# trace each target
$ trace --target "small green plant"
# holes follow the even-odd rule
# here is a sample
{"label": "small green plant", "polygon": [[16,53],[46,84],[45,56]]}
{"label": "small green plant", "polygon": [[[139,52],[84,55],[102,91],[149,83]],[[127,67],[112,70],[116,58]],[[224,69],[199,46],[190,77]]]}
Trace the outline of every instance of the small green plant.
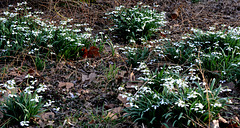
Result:
{"label": "small green plant", "polygon": [[201,1],[199,0],[190,0],[193,2],[191,3],[197,3]]}
{"label": "small green plant", "polygon": [[129,66],[132,66],[132,68],[136,68],[139,64],[141,62],[145,60],[150,54],[150,53],[149,49],[145,47],[143,48],[137,48],[125,47],[126,51],[127,49],[126,55],[128,59],[127,62]]}
{"label": "small green plant", "polygon": [[119,69],[116,65],[116,64],[112,65],[109,65],[109,67],[110,68],[106,69],[106,75],[105,75],[107,79],[107,81],[110,81],[115,79],[118,73]]}
{"label": "small green plant", "polygon": [[37,70],[43,70],[45,68],[46,64],[45,65],[45,60],[41,59],[38,55],[35,59],[35,64],[37,68]]}
{"label": "small green plant", "polygon": [[169,43],[165,46],[164,51],[165,57],[166,59],[172,61],[170,62],[176,63],[182,65],[180,64],[185,64],[193,62],[196,57],[196,53],[195,55],[196,49],[193,48],[188,45],[185,45],[185,42],[177,42],[175,43]]}
{"label": "small green plant", "polygon": [[151,7],[147,5],[140,5],[143,3],[138,3],[138,5],[137,5],[132,8],[127,8],[123,6],[116,7],[114,11],[107,13],[108,16],[109,14],[114,24],[114,28],[112,29],[116,34],[119,37],[126,41],[130,41],[132,43],[136,42],[140,42],[143,40],[147,39],[147,40],[153,37],[155,32],[159,31],[160,28],[165,25],[166,21],[165,20],[165,12],[159,13],[157,13],[154,9],[150,9]]}
{"label": "small green plant", "polygon": [[4,93],[8,93],[8,96],[3,99],[5,100],[0,102],[1,111],[3,115],[2,121],[4,122],[3,126],[19,125],[24,126],[29,126],[29,123],[33,123],[33,120],[31,119],[37,118],[40,113],[44,112],[43,108],[43,104],[41,98],[37,93],[39,93],[45,90],[47,88],[41,84],[39,88],[34,92],[31,90],[35,87],[32,86],[26,87],[22,92],[18,93],[15,91],[13,90],[16,90],[15,84],[16,84],[14,80],[10,80],[3,84],[2,83],[3,88],[5,88],[5,90],[1,88],[1,92]]}
{"label": "small green plant", "polygon": [[112,112],[104,110],[104,107],[97,107],[96,109],[90,110],[89,110],[88,114],[89,112],[88,118],[88,122],[79,122],[81,126],[86,127],[101,128],[105,127],[103,128],[121,127],[121,122],[123,121],[122,117],[116,118],[117,114],[113,114]]}

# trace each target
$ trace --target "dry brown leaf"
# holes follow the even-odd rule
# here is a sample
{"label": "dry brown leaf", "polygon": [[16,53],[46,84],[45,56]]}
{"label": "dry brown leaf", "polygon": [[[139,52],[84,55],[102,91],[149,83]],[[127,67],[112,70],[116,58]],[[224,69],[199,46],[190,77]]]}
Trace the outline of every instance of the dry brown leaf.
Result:
{"label": "dry brown leaf", "polygon": [[106,109],[110,109],[114,107],[116,105],[114,104],[108,104],[104,105],[105,110]]}
{"label": "dry brown leaf", "polygon": [[28,70],[28,74],[32,75],[32,76],[36,75],[39,76],[41,75],[37,72],[38,71],[31,68]]}
{"label": "dry brown leaf", "polygon": [[130,81],[135,81],[135,76],[133,72],[131,72],[129,77]]}
{"label": "dry brown leaf", "polygon": [[19,76],[20,74],[15,71],[11,71],[8,75],[15,76]]}
{"label": "dry brown leaf", "polygon": [[172,12],[171,17],[172,19],[176,19],[178,17],[180,12],[179,9],[176,9]]}
{"label": "dry brown leaf", "polygon": [[90,73],[88,79],[89,77],[89,82],[91,82],[95,80],[97,76],[95,73]]}
{"label": "dry brown leaf", "polygon": [[74,87],[74,84],[70,82],[66,82],[66,88],[68,92],[70,88]]}
{"label": "dry brown leaf", "polygon": [[38,120],[37,123],[41,128],[45,128],[45,124],[42,120]]}
{"label": "dry brown leaf", "polygon": [[58,87],[61,88],[65,86],[66,86],[65,82],[59,82]]}
{"label": "dry brown leaf", "polygon": [[117,98],[118,99],[123,103],[127,103],[127,97],[123,97],[122,93],[121,95],[120,93]]}
{"label": "dry brown leaf", "polygon": [[219,122],[221,122],[226,124],[230,123],[228,121],[221,116],[220,115],[219,113],[218,115],[219,119],[218,117]]}
{"label": "dry brown leaf", "polygon": [[95,80],[97,76],[95,73],[90,73],[89,76],[82,74],[82,83],[89,80],[89,82],[91,82]]}
{"label": "dry brown leaf", "polygon": [[124,77],[127,72],[128,71],[121,71],[120,74],[121,77]]}
{"label": "dry brown leaf", "polygon": [[86,80],[89,80],[88,76],[83,74],[82,75],[82,80],[81,80],[83,84]]}
{"label": "dry brown leaf", "polygon": [[172,12],[171,17],[173,19],[177,19],[177,18],[181,12],[181,10],[182,6],[179,7]]}
{"label": "dry brown leaf", "polygon": [[117,108],[113,108],[112,111],[115,113],[120,114],[123,109],[123,107],[115,107]]}
{"label": "dry brown leaf", "polygon": [[107,116],[104,118],[111,118],[109,119],[114,120],[118,118],[119,117],[115,114],[117,113],[112,112],[108,112]]}
{"label": "dry brown leaf", "polygon": [[54,126],[54,121],[47,121],[49,122],[45,125],[50,126]]}
{"label": "dry brown leaf", "polygon": [[130,89],[134,89],[138,88],[142,85],[142,81],[130,81],[128,83],[127,81],[127,85],[126,88]]}
{"label": "dry brown leaf", "polygon": [[35,72],[31,67],[28,71],[28,74],[34,74]]}
{"label": "dry brown leaf", "polygon": [[68,92],[70,88],[74,87],[74,84],[70,82],[59,82],[58,86],[59,88],[66,87],[66,88]]}
{"label": "dry brown leaf", "polygon": [[87,123],[91,124],[95,123],[94,119],[93,121],[92,119],[91,121]]}
{"label": "dry brown leaf", "polygon": [[106,117],[107,118],[111,118],[109,119],[113,120],[118,118],[118,114],[119,116],[120,114],[123,109],[123,107],[118,107],[111,109],[111,111],[109,112],[108,113]]}
{"label": "dry brown leaf", "polygon": [[55,118],[55,114],[52,112],[45,112],[47,113],[43,113],[41,116],[44,121],[49,121],[47,120],[54,119]]}

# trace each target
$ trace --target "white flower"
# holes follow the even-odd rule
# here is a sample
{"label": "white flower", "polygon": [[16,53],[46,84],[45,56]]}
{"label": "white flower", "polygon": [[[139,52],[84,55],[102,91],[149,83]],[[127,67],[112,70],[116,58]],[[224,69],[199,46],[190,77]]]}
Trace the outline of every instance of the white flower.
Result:
{"label": "white flower", "polygon": [[30,100],[31,101],[39,102],[39,99],[43,97],[41,96],[36,95],[35,98]]}
{"label": "white flower", "polygon": [[48,107],[52,105],[52,103],[56,102],[54,101],[48,100],[48,103],[47,101],[45,105],[42,106],[44,107]]}
{"label": "white flower", "polygon": [[186,84],[189,84],[181,79],[177,79],[176,82],[178,84],[179,88],[187,88],[189,86]]}
{"label": "white flower", "polygon": [[17,97],[17,95],[15,94],[9,94],[8,97],[14,98],[12,97]]}
{"label": "white flower", "polygon": [[184,101],[180,99],[174,104],[177,105],[179,107],[188,107],[189,105],[184,102]]}
{"label": "white flower", "polygon": [[29,74],[24,77],[26,78],[35,78]]}
{"label": "white flower", "polygon": [[54,111],[59,111],[60,109],[60,107],[56,107],[58,108],[53,108]]}
{"label": "white flower", "polygon": [[195,106],[201,109],[205,108],[204,107],[201,103],[196,103]]}
{"label": "white flower", "polygon": [[0,93],[4,94],[6,91],[7,90],[0,90]]}
{"label": "white flower", "polygon": [[91,32],[93,29],[91,28],[85,28],[85,31]]}
{"label": "white flower", "polygon": [[119,88],[117,89],[121,91],[125,89],[123,87],[119,87]]}
{"label": "white flower", "polygon": [[47,86],[43,84],[38,85],[41,86],[35,90],[38,92],[36,93],[45,92],[46,89],[47,91]]}
{"label": "white flower", "polygon": [[217,107],[222,107],[222,104],[220,103],[215,103],[213,106],[211,103],[212,106]]}
{"label": "white flower", "polygon": [[22,126],[29,126],[29,121],[21,121],[20,124]]}
{"label": "white flower", "polygon": [[33,85],[38,81],[36,80],[32,81],[30,81],[31,85]]}
{"label": "white flower", "polygon": [[7,84],[13,86],[16,84],[15,81],[16,80],[9,80],[8,79]]}
{"label": "white flower", "polygon": [[196,98],[198,94],[199,95],[202,96],[200,94],[195,91],[194,91],[189,94],[186,94],[189,96],[187,97],[188,99],[192,98]]}

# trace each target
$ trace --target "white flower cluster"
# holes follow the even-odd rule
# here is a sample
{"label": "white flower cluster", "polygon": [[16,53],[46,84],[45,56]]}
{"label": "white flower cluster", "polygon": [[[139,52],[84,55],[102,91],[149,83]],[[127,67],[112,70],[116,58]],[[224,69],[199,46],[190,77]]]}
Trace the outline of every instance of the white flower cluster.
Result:
{"label": "white flower cluster", "polygon": [[147,66],[145,62],[138,62],[138,64],[140,64],[138,68],[135,68],[133,69],[139,71],[143,73],[143,75],[148,76],[150,75],[150,71]]}
{"label": "white flower cluster", "polygon": [[[9,22],[11,22],[10,30],[11,30],[12,35],[17,37],[21,37],[21,43],[14,40],[8,41],[10,40],[6,39],[6,36],[2,35],[0,37],[0,41],[4,41],[7,42],[7,46],[10,48],[23,43],[24,46],[30,46],[28,45],[35,46],[28,49],[28,54],[32,55],[37,54],[40,48],[40,47],[33,43],[33,39],[41,37],[41,39],[45,42],[51,42],[53,39],[56,32],[57,31],[59,31],[59,33],[58,38],[62,38],[66,41],[73,42],[78,46],[84,47],[82,46],[86,45],[82,42],[83,40],[92,39],[92,33],[91,35],[92,28],[86,27],[85,29],[86,33],[80,33],[82,30],[79,28],[75,28],[78,27],[85,26],[89,24],[80,24],[70,25],[66,25],[74,19],[69,19],[65,21],[60,21],[60,25],[59,26],[55,26],[56,21],[52,21],[44,20],[38,16],[40,15],[38,14],[43,14],[43,12],[36,11],[34,12],[28,11],[26,14],[25,12],[23,18],[34,17],[34,19],[28,18],[30,19],[25,19],[26,21],[19,22],[19,15],[18,11],[20,11],[26,9],[32,9],[29,7],[24,7],[26,6],[27,2],[23,2],[21,3],[17,3],[17,8],[15,8],[16,12],[12,13],[8,11],[2,13],[6,16],[4,17],[0,17],[0,21],[4,24],[1,25],[5,26],[4,23]],[[55,55],[55,52],[50,48],[53,48],[51,43],[47,45],[51,47],[47,47],[51,50],[51,55]],[[40,26],[40,30],[39,27],[35,28],[32,28],[28,27],[32,24],[35,24],[39,26]],[[9,50],[3,50],[3,52],[7,52]],[[59,36],[60,34],[62,37]]]}
{"label": "white flower cluster", "polygon": [[[225,103],[230,103],[232,102],[227,99],[221,98],[217,96],[214,94],[218,91],[216,90],[212,90],[212,91],[203,87],[204,88],[196,88],[190,85],[194,83],[188,81],[190,81],[199,80],[197,81],[200,85],[200,79],[201,78],[197,77],[193,80],[193,76],[187,77],[189,78],[184,77],[182,78],[177,75],[172,75],[175,74],[180,74],[180,72],[184,69],[180,66],[169,66],[166,71],[163,72],[167,74],[164,78],[160,79],[164,82],[158,86],[163,87],[163,91],[167,91],[164,93],[154,91],[149,87],[145,85],[139,88],[136,94],[132,95],[131,93],[127,93],[122,96],[127,97],[128,104],[132,107],[139,108],[138,104],[139,100],[140,100],[144,97],[146,97],[150,98],[151,102],[151,106],[147,106],[149,107],[143,112],[147,112],[151,109],[157,109],[161,106],[165,105],[168,106],[168,105],[172,108],[183,108],[190,109],[196,112],[197,113],[203,113],[207,112],[208,106],[206,106],[206,94],[207,92],[209,96],[215,96],[211,98],[211,102],[210,106],[214,108],[211,109],[218,109],[223,107],[222,103],[223,99],[227,102]],[[191,65],[188,69],[189,74],[193,75],[196,70],[192,67],[195,65]],[[141,68],[146,68],[147,66],[143,62],[138,69],[137,67],[135,70],[141,70]],[[220,93],[224,92],[231,91],[230,89],[224,89],[220,88]]]}
{"label": "white flower cluster", "polygon": [[123,48],[119,48],[119,50],[125,51],[121,53],[126,54],[128,54],[129,53],[133,55],[135,55],[137,50],[139,49],[137,48],[136,48],[132,47],[134,48],[126,46]]}
{"label": "white flower cluster", "polygon": [[[23,90],[23,92],[29,95],[33,95],[35,96],[34,97],[34,98],[29,101],[39,102],[39,99],[43,97],[41,95],[40,97],[37,93],[43,92],[47,90],[47,86],[43,84],[39,84],[39,89],[38,87],[35,91],[37,92],[35,95],[32,93],[34,93],[33,89],[34,90],[34,86],[37,82],[37,80],[32,80],[30,81],[31,85],[27,87]],[[16,83],[14,79],[13,80],[9,80],[5,83],[4,84],[0,84],[0,86],[2,86],[0,90],[1,93],[6,93],[7,91],[11,92],[12,89],[16,88],[15,85],[16,87]],[[8,96],[9,97],[13,98],[18,96],[18,94],[13,93],[9,93]],[[34,77],[29,74],[24,77],[27,79],[31,79],[29,78],[33,79]]]}
{"label": "white flower cluster", "polygon": [[[128,9],[123,6],[116,7],[114,11],[107,13],[104,15],[109,15],[113,17],[113,21],[115,22],[115,28],[112,29],[115,30],[122,29],[124,28],[126,32],[131,34],[134,33],[133,37],[134,36],[137,36],[134,34],[140,33],[148,29],[149,29],[149,25],[152,24],[155,26],[160,26],[158,27],[165,26],[165,25],[167,21],[165,21],[165,12],[157,13],[156,12],[154,9],[150,9],[151,7],[147,5],[143,5],[139,4],[131,8]],[[154,27],[149,30],[149,31],[156,32],[154,31],[159,31],[159,28]],[[131,43],[135,42],[135,40],[131,38],[130,41]],[[130,26],[128,27],[130,28],[125,29],[124,25]],[[142,36],[141,38],[140,36],[138,40],[142,40]],[[139,23],[136,25],[132,25],[137,22]],[[125,25],[122,21],[124,21]]]}

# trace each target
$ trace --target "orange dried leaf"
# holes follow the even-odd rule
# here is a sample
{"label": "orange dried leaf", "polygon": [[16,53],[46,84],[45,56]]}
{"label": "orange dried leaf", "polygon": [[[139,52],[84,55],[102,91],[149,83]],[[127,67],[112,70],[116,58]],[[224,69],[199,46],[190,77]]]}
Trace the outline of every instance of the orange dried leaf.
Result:
{"label": "orange dried leaf", "polygon": [[160,32],[160,36],[165,37],[166,37],[166,35]]}
{"label": "orange dried leaf", "polygon": [[35,72],[32,68],[28,70],[28,74],[34,74]]}
{"label": "orange dried leaf", "polygon": [[172,12],[171,17],[172,19],[176,19],[179,15],[181,12],[182,5],[181,7],[180,5],[180,7],[176,9]]}
{"label": "orange dried leaf", "polygon": [[74,86],[74,84],[70,82],[69,82],[59,82],[58,86],[59,88],[66,87],[67,91],[70,91],[68,90]]}
{"label": "orange dried leaf", "polygon": [[95,58],[100,56],[99,51],[99,49],[94,46],[91,46],[89,50],[88,49],[88,53],[87,57],[91,58]]}
{"label": "orange dried leaf", "polygon": [[88,54],[88,52],[86,48],[83,48],[82,50],[84,53],[83,57],[86,58],[87,58]]}
{"label": "orange dried leaf", "polygon": [[94,124],[96,122],[93,120],[89,121],[91,122],[87,122],[90,124]]}
{"label": "orange dried leaf", "polygon": [[95,58],[100,56],[99,49],[97,47],[93,46],[91,46],[88,51],[86,48],[83,48],[82,51],[84,52],[83,57],[86,58]]}

